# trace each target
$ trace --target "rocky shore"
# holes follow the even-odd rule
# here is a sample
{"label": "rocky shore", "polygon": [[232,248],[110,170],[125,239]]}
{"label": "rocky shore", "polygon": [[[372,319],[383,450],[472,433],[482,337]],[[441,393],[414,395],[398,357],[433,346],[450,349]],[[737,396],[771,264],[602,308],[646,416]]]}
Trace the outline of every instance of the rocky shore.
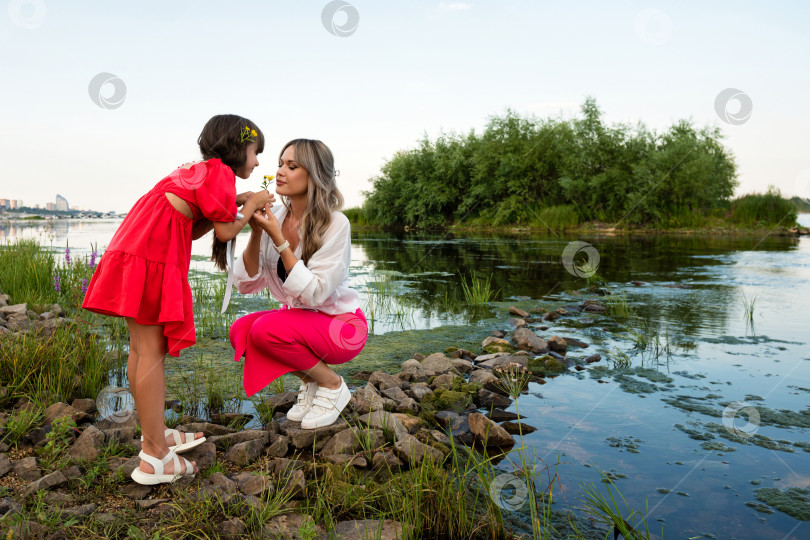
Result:
{"label": "rocky shore", "polygon": [[[303,527],[319,538],[357,538],[368,532],[377,538],[399,538],[406,523],[369,519],[341,521],[330,527],[316,522],[303,510],[325,468],[351,469],[365,477],[379,481],[418,467],[427,459],[437,463],[446,462],[454,444],[497,455],[512,449],[517,437],[535,430],[507,409],[513,401],[501,380],[504,368],[527,373],[529,380],[541,384],[571,368],[581,370],[601,356],[584,354],[589,345],[573,338],[541,335],[556,318],[575,316],[575,312],[600,313],[606,309],[598,300],[586,300],[577,306],[528,312],[512,306],[509,333],[496,330],[481,343],[481,352],[452,348],[426,356],[417,354],[403,362],[399,373],[355,372],[354,378],[367,383],[354,389],[350,404],[335,425],[303,431],[298,423],[287,420],[285,413],[295,402],[297,392],[287,391],[268,398],[269,420],[259,429],[241,429],[254,418],[249,415],[222,412],[207,419],[183,417],[176,428],[190,432],[203,431],[208,441],[183,456],[196,462],[201,472],[193,479],[183,479],[171,485],[153,487],[134,484],[129,475],[139,465],[140,432],[135,411],[121,411],[101,419],[95,398],[53,403],[44,412],[41,422],[25,433],[13,446],[0,442],[0,522],[4,535],[60,538],[58,531],[30,518],[31,499],[36,498],[38,507],[73,523],[91,520],[95,527],[117,523],[121,509],[151,518],[157,531],[159,521],[178,510],[178,502],[213,499],[230,511],[211,534],[223,538],[240,538],[247,532],[250,512],[259,510],[270,493],[284,496],[283,512],[262,524],[262,538],[295,538]],[[28,310],[25,304],[0,306],[0,339],[11,339],[20,332],[40,332],[45,335],[63,321],[58,305],[42,315]],[[9,418],[35,405],[23,396],[0,414],[0,438],[5,435]],[[64,448],[57,462],[45,459],[59,443]],[[89,489],[94,482],[109,489]]]}

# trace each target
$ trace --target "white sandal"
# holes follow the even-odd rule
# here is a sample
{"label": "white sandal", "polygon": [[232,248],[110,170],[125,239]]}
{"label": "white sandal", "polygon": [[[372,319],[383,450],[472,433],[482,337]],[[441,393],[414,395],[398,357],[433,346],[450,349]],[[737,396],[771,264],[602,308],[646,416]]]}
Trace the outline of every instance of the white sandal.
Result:
{"label": "white sandal", "polygon": [[[167,428],[164,432],[164,438],[172,434],[175,444],[168,447],[170,451],[173,451],[178,454],[192,449],[205,442],[206,438],[205,436],[195,440],[195,433],[182,433],[175,429]],[[181,436],[181,435],[185,435],[185,442]],[[143,436],[141,436],[141,442],[143,442]]]}
{"label": "white sandal", "polygon": [[[194,465],[186,459],[177,456],[175,452],[169,451],[163,459],[159,459],[142,451],[139,454],[139,458],[153,466],[154,472],[150,474],[143,471],[138,466],[131,474],[131,478],[140,485],[154,485],[164,483],[170,483],[184,476],[194,477],[196,473],[194,471]],[[169,461],[173,462],[175,473],[164,473],[164,467]],[[185,473],[179,472],[181,469],[180,459],[184,460],[185,469]]]}

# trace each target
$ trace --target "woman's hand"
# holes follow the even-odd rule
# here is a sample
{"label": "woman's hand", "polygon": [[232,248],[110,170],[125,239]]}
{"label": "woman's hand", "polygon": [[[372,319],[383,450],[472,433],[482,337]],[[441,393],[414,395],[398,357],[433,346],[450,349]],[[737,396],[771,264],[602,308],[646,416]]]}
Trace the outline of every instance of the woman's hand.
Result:
{"label": "woman's hand", "polygon": [[263,209],[259,209],[255,211],[251,218],[262,229],[275,240],[281,237],[281,226],[276,216],[271,210],[271,205],[267,204]]}
{"label": "woman's hand", "polygon": [[246,214],[252,214],[256,211],[264,208],[268,205],[272,205],[275,201],[275,196],[266,190],[261,191],[252,194],[245,203]]}
{"label": "woman's hand", "polygon": [[237,195],[236,200],[236,202],[237,206],[243,206],[251,196],[253,196],[255,193],[251,191],[248,191]]}

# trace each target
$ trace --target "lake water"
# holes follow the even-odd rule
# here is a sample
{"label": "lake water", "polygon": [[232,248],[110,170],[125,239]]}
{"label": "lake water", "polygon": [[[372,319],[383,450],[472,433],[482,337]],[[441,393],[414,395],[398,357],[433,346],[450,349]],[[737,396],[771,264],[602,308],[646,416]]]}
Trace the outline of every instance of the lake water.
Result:
{"label": "lake water", "polygon": [[[810,488],[810,299],[810,238],[655,235],[640,236],[498,235],[465,236],[421,233],[358,233],[353,234],[351,283],[362,292],[368,310],[375,310],[373,334],[362,354],[343,368],[346,375],[354,370],[382,368],[393,371],[415,352],[432,353],[455,345],[479,351],[480,341],[495,329],[509,331],[507,306],[556,308],[581,304],[586,281],[565,271],[560,254],[573,240],[588,242],[599,254],[598,273],[614,294],[625,294],[629,305],[670,348],[668,354],[639,353],[626,327],[600,316],[561,317],[541,336],[573,336],[590,344],[587,349],[569,348],[569,356],[581,357],[600,352],[603,361],[537,385],[533,383],[518,404],[526,422],[539,429],[525,437],[536,458],[549,465],[556,463],[564,494],[554,502],[576,507],[580,482],[599,483],[599,470],[610,473],[630,506],[646,515],[650,530],[670,538],[810,538],[810,524],[757,500],[757,496],[779,507],[762,488]],[[61,252],[68,242],[74,255],[89,251],[93,243],[104,249],[119,221],[90,220],[0,224],[0,240],[31,236]],[[465,305],[458,275],[473,270],[492,277],[499,298],[483,311]],[[206,240],[194,243],[194,270],[212,272]],[[596,370],[626,353],[634,368],[621,374]],[[236,297],[233,308],[240,313],[259,308],[265,300]],[[231,370],[238,370],[220,339],[221,351],[215,360]],[[752,320],[745,321],[744,299],[755,299]],[[798,500],[780,507],[798,516],[803,502]],[[810,226],[810,215],[801,215],[800,222]],[[797,493],[807,507],[808,495]],[[655,372],[633,370],[642,366]]]}

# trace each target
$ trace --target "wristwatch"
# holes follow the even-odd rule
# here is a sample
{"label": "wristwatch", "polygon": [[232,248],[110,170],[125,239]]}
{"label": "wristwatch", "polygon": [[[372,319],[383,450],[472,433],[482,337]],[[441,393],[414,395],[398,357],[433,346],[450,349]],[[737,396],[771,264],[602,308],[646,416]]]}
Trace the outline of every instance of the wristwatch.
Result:
{"label": "wristwatch", "polygon": [[274,246],[274,247],[279,254],[283,252],[285,249],[289,248],[289,241],[285,239],[285,242],[279,246]]}

